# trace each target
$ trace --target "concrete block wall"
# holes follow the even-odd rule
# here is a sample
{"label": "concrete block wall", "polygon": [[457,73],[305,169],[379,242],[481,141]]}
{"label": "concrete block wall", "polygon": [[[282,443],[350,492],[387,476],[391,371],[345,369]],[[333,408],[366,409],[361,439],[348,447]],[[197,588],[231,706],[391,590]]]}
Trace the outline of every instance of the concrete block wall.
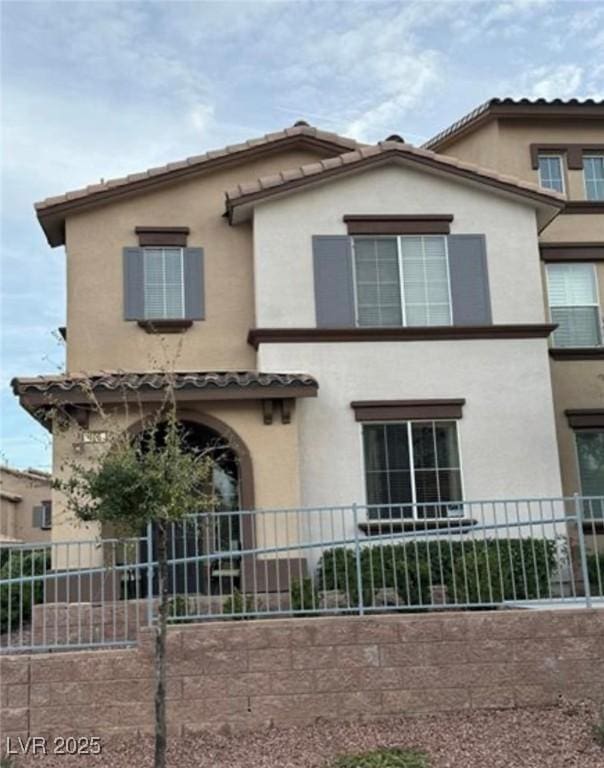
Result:
{"label": "concrete block wall", "polygon": [[[250,729],[274,725],[310,723],[318,717],[348,719],[457,710],[543,706],[555,705],[560,694],[569,699],[604,700],[604,610],[566,610],[562,611],[512,611],[220,622],[191,625],[170,629],[168,656],[168,716],[171,735],[217,728]],[[137,647],[125,650],[72,652],[0,657],[0,731],[3,737],[131,734],[153,730],[153,634],[143,629]]]}

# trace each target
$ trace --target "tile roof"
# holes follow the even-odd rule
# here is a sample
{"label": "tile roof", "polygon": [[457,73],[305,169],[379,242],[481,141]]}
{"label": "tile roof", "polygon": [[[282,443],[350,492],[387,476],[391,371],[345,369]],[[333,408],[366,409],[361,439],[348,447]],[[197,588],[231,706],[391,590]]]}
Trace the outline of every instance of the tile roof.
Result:
{"label": "tile roof", "polygon": [[196,389],[205,389],[246,388],[255,389],[270,388],[306,387],[314,389],[318,387],[317,381],[312,376],[302,373],[265,373],[254,371],[226,372],[187,372],[171,374],[157,373],[132,373],[116,371],[89,376],[63,376],[53,375],[28,378],[14,378],[11,383],[14,393],[20,395],[32,393],[48,394],[79,391],[144,391],[165,389],[169,379],[173,379],[175,390]]}
{"label": "tile roof", "polygon": [[527,98],[520,99],[504,98],[491,98],[474,109],[449,126],[438,133],[423,144],[423,148],[430,149],[439,146],[447,139],[470,127],[474,123],[478,124],[492,113],[506,114],[520,109],[527,115],[532,111],[549,111],[554,112],[559,109],[570,110],[575,110],[579,113],[587,108],[591,110],[602,110],[602,116],[604,120],[604,100],[584,99],[586,100],[572,99],[567,100],[557,99],[549,100],[541,98],[532,100]]}
{"label": "tile roof", "polygon": [[231,145],[141,172],[106,180],[56,196],[49,197],[36,203],[34,207],[51,245],[61,244],[61,232],[50,231],[49,218],[70,207],[104,200],[112,196],[203,170],[209,170],[226,162],[233,162],[250,154],[262,152],[280,143],[288,144],[298,141],[302,143],[319,144],[336,152],[363,146],[354,140],[332,132],[324,131],[300,121],[293,126],[237,144]]}
{"label": "tile roof", "polygon": [[421,148],[397,141],[385,141],[377,144],[358,148],[352,151],[258,179],[254,181],[240,184],[226,192],[226,204],[227,212],[231,218],[236,206],[255,201],[264,197],[310,183],[319,177],[344,173],[351,169],[388,157],[401,158],[447,172],[463,176],[471,180],[496,186],[509,192],[527,196],[558,207],[562,207],[566,197],[554,191],[542,188],[535,184],[490,170]]}

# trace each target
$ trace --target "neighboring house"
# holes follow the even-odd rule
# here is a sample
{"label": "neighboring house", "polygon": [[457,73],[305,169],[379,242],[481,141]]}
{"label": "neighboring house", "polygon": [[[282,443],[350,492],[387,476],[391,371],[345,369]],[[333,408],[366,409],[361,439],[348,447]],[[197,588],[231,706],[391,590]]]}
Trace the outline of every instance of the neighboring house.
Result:
{"label": "neighboring house", "polygon": [[426,148],[533,182],[566,195],[568,200],[562,214],[540,232],[539,243],[546,310],[550,320],[559,326],[550,339],[550,358],[563,486],[565,494],[604,496],[604,102],[491,99],[428,141]]}
{"label": "neighboring house", "polygon": [[33,469],[19,470],[5,466],[0,466],[0,544],[10,542],[49,542],[51,538],[52,520],[51,489],[52,480],[50,474]]}
{"label": "neighboring house", "polygon": [[[86,428],[89,442],[103,439],[81,383],[81,371],[90,374],[96,398],[115,409],[125,428],[136,429],[137,415],[123,408],[123,387],[149,409],[162,398],[158,361],[175,356],[178,407],[196,445],[220,436],[229,442],[230,457],[216,482],[225,508],[280,508],[370,504],[358,512],[365,531],[379,531],[383,517],[441,519],[466,512],[460,500],[560,496],[561,488],[547,344],[553,328],[543,302],[538,235],[565,207],[560,193],[411,146],[397,136],[371,147],[301,124],[263,138],[46,200],[35,207],[50,246],[65,246],[67,258],[67,374],[14,380],[13,387],[23,406],[53,430],[50,414],[64,408]],[[55,473],[73,456],[95,450],[64,427],[53,431]],[[89,539],[91,529],[75,525],[55,493],[53,539]],[[236,532],[243,544],[295,541],[296,531],[259,526]],[[351,532],[354,518],[343,515],[343,526]]]}

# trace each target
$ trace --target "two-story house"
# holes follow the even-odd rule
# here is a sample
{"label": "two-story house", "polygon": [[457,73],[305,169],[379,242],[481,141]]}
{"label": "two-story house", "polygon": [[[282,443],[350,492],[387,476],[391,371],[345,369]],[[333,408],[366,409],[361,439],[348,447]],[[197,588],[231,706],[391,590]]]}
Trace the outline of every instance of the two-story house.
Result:
{"label": "two-story house", "polygon": [[[565,494],[581,493],[598,497],[604,493],[604,102],[584,101],[491,99],[428,141],[426,148],[533,182],[567,196],[567,203],[561,214],[539,233],[539,244],[544,300],[548,319],[558,326],[550,339],[550,359],[563,487]],[[603,510],[594,510],[594,514],[602,514]]]}
{"label": "two-story house", "polygon": [[[201,444],[218,435],[228,442],[232,460],[216,480],[226,507],[254,509],[334,506],[359,502],[364,531],[379,530],[381,519],[437,521],[464,513],[463,500],[560,496],[561,489],[548,351],[553,326],[543,301],[538,237],[565,206],[562,193],[412,146],[395,136],[370,147],[299,123],[292,128],[236,146],[45,200],[35,207],[50,246],[65,246],[67,261],[67,369],[64,376],[14,379],[13,387],[23,406],[52,429],[56,474],[76,452],[86,454],[100,425],[80,381],[90,376],[95,397],[120,415],[125,429],[137,430],[137,415],[124,407],[124,395],[150,409],[162,400],[162,369],[169,360],[175,372],[179,416]],[[89,539],[91,530],[73,524],[58,493],[54,498],[53,539]],[[52,419],[62,408],[78,419],[90,441],[76,440],[74,430],[54,427]],[[297,533],[277,524],[263,540],[292,542]],[[251,529],[238,532],[243,544],[259,538],[259,511]],[[342,523],[349,531],[355,522],[348,516]]]}

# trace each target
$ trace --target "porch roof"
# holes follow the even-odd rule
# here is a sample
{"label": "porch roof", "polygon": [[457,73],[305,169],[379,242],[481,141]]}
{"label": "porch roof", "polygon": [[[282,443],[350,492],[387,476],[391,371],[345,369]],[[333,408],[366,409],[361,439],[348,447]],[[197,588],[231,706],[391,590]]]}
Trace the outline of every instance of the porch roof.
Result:
{"label": "porch roof", "polygon": [[19,397],[20,404],[37,419],[46,424],[52,408],[64,409],[73,406],[84,407],[90,411],[96,400],[103,403],[138,402],[161,402],[165,397],[171,382],[178,401],[214,400],[261,400],[284,399],[317,396],[318,381],[306,373],[290,373],[247,371],[210,372],[192,371],[172,373],[158,372],[142,372],[106,371],[90,375],[52,375],[27,378],[19,377],[13,379],[11,383],[14,394]]}

